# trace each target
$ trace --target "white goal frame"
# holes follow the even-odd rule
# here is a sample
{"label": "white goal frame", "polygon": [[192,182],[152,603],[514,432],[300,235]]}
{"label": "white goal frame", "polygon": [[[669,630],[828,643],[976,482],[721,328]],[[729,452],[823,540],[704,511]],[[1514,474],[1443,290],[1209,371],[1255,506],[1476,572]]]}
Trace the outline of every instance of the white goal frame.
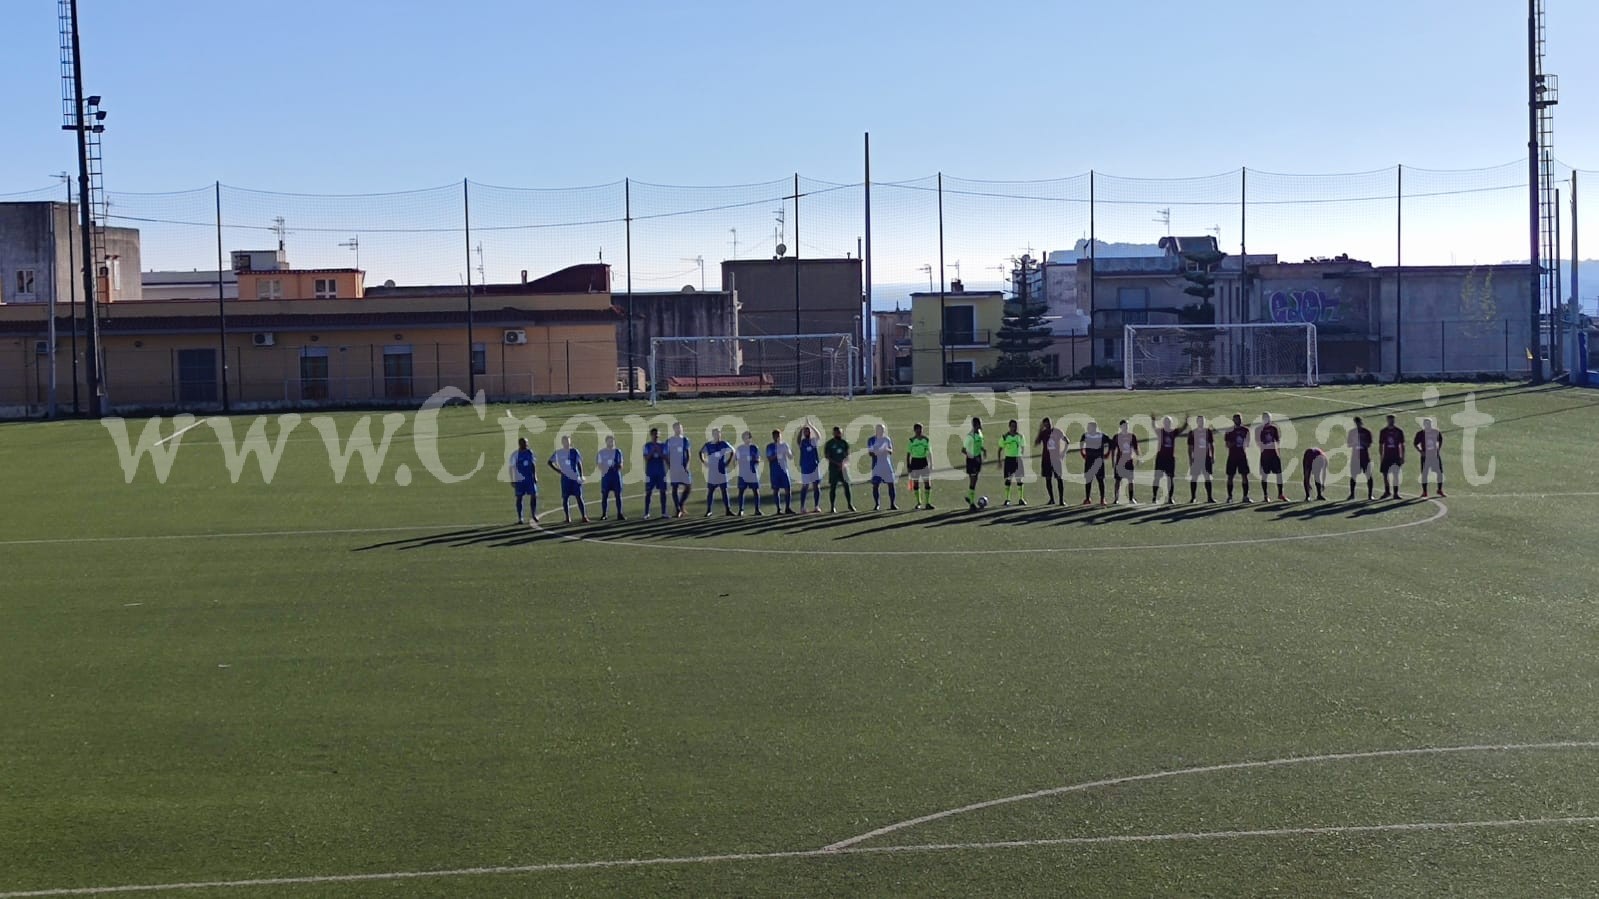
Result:
{"label": "white goal frame", "polygon": [[[1231,323],[1195,325],[1125,325],[1123,345],[1123,379],[1125,389],[1130,390],[1155,386],[1188,386],[1228,379],[1235,385],[1297,384],[1303,386],[1315,386],[1319,379],[1317,329],[1313,323]],[[1139,365],[1155,361],[1154,356],[1139,344],[1139,333],[1160,332],[1177,335],[1184,332],[1211,333],[1213,341],[1227,334],[1236,334],[1236,342],[1229,342],[1226,347],[1238,350],[1223,368],[1205,372],[1192,371],[1162,379]],[[1290,337],[1297,333],[1292,346],[1303,340],[1303,370],[1296,364],[1290,369],[1279,365],[1275,371],[1260,371],[1258,353],[1262,335],[1273,332]],[[1279,347],[1289,346],[1288,341],[1281,341]]]}
{"label": "white goal frame", "polygon": [[[859,369],[859,352],[853,335],[844,331],[806,334],[721,336],[717,337],[659,337],[651,339],[648,363],[649,403],[655,405],[664,389],[663,380],[676,375],[666,371],[674,347],[685,348],[683,352],[696,358],[708,358],[711,370],[703,373],[696,371],[696,377],[737,376],[794,373],[793,384],[785,384],[775,378],[771,391],[786,394],[840,395],[853,400]],[[824,367],[821,380],[808,386],[794,367],[779,361],[793,358],[807,343],[820,348],[820,354],[811,353],[809,358]],[[698,393],[724,392],[718,389],[707,388],[694,391]],[[768,357],[774,363],[763,368],[762,361]],[[769,355],[758,348],[771,347]],[[734,388],[727,393],[742,392]]]}

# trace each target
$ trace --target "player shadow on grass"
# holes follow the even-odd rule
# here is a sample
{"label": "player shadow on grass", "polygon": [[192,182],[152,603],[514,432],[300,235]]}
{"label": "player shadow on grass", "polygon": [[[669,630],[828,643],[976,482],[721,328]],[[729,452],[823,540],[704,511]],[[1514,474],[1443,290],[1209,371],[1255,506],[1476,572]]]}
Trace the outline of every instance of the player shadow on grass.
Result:
{"label": "player shadow on grass", "polygon": [[363,552],[375,550],[405,550],[445,546],[455,548],[494,543],[509,537],[535,535],[541,539],[554,539],[553,536],[529,528],[525,525],[500,525],[475,528],[463,529],[436,534],[425,535],[381,542],[355,548],[352,552]]}

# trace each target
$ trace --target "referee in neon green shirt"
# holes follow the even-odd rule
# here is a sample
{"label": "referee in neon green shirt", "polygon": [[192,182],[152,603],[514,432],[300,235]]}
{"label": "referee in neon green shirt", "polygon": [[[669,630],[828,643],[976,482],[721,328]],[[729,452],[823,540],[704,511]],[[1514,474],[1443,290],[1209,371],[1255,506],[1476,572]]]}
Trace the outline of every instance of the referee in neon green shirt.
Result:
{"label": "referee in neon green shirt", "polygon": [[1026,502],[1023,496],[1022,465],[1022,457],[1026,447],[1026,439],[1018,430],[1018,420],[1009,420],[1009,430],[1000,437],[1000,451],[1005,489],[1004,506],[1011,506],[1014,490],[1014,497],[1018,506],[1025,506]]}
{"label": "referee in neon green shirt", "polygon": [[931,490],[931,467],[930,462],[931,444],[929,438],[925,436],[923,424],[918,423],[914,425],[913,434],[907,445],[906,465],[908,477],[915,501],[915,510],[933,510],[930,498]]}
{"label": "referee in neon green shirt", "polygon": [[974,417],[972,420],[971,431],[963,437],[962,448],[969,485],[967,496],[969,511],[976,511],[977,485],[983,463],[985,451],[985,439],[982,430],[980,418]]}

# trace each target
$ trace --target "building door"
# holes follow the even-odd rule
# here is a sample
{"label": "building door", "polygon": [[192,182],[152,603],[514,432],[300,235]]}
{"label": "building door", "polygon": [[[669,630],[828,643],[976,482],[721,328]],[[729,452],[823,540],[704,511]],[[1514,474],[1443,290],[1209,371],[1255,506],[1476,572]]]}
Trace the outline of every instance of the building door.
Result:
{"label": "building door", "polygon": [[384,371],[385,397],[397,399],[405,399],[413,397],[413,354],[409,344],[384,347]]}
{"label": "building door", "polygon": [[943,346],[969,346],[978,343],[975,325],[975,308],[969,304],[958,306],[946,306],[943,312]]}
{"label": "building door", "polygon": [[178,398],[181,403],[217,402],[219,396],[217,376],[217,358],[215,349],[182,349],[177,351],[178,385]]}
{"label": "building door", "polygon": [[329,398],[329,355],[326,347],[307,347],[302,349],[300,360],[300,383],[302,400],[325,400]]}

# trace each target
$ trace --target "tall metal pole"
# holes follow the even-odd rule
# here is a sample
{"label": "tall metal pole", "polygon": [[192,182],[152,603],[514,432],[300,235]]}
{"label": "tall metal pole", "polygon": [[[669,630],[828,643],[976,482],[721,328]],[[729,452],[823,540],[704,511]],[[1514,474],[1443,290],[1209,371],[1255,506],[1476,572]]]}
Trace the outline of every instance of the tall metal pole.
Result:
{"label": "tall metal pole", "polygon": [[[794,261],[794,335],[802,333],[801,324],[800,222],[800,199],[799,176],[796,172],[793,177],[794,221],[794,244],[792,257]],[[801,353],[801,340],[796,336],[795,343],[795,394],[799,393],[802,373],[800,369]]]}
{"label": "tall metal pole", "polygon": [[80,236],[82,243],[82,268],[84,280],[86,322],[85,326],[86,346],[85,360],[87,384],[93,416],[106,415],[106,396],[99,365],[99,341],[92,231],[93,225],[90,207],[90,184],[87,137],[90,124],[87,120],[83,86],[81,49],[77,0],[70,0],[70,21],[74,91],[74,114],[79,166]]}
{"label": "tall metal pole", "polygon": [[[48,386],[47,417],[53,421],[57,416],[57,306],[59,290],[58,275],[59,267],[53,258],[50,273],[50,293],[47,314],[47,363],[49,367],[47,382]],[[57,239],[56,228],[56,217],[52,202],[50,208],[50,242],[53,257]],[[70,234],[71,224],[69,219],[67,229]]]}
{"label": "tall metal pole", "polygon": [[627,360],[627,390],[630,400],[634,397],[635,324],[633,298],[631,252],[631,221],[630,178],[624,178],[625,261],[626,272]]}
{"label": "tall metal pole", "polygon": [[225,414],[230,410],[226,313],[225,302],[225,279],[220,182],[216,181],[215,186],[217,254],[217,267],[218,333],[220,360],[222,410]]}
{"label": "tall metal pole", "polygon": [[868,131],[864,136],[864,241],[862,254],[864,287],[862,329],[863,354],[865,359],[863,370],[865,374],[863,387],[867,393],[872,392],[875,377],[880,376],[876,369],[876,362],[870,337],[874,335],[872,307],[872,236],[871,213],[871,169],[870,136]]}
{"label": "tall metal pole", "polygon": [[1570,290],[1571,304],[1571,317],[1568,352],[1570,360],[1568,368],[1579,381],[1585,373],[1578,371],[1579,362],[1578,352],[1581,312],[1579,271],[1581,259],[1578,238],[1578,172],[1574,168],[1571,173],[1571,286]]}
{"label": "tall metal pole", "polygon": [[1090,170],[1090,182],[1089,285],[1089,313],[1088,336],[1090,345],[1089,362],[1091,387],[1097,387],[1097,366],[1096,325],[1097,317],[1096,276],[1097,272],[1096,249],[1097,244],[1095,210],[1095,172]]}
{"label": "tall metal pole", "polygon": [[1553,232],[1551,268],[1553,273],[1550,318],[1550,335],[1551,345],[1550,354],[1551,368],[1557,376],[1564,372],[1563,345],[1564,332],[1561,323],[1563,312],[1561,258],[1560,212],[1561,204],[1560,189],[1554,190],[1553,205],[1554,228]]}
{"label": "tall metal pole", "polygon": [[[76,267],[69,265],[69,290],[68,294],[70,317],[70,341],[72,381],[72,411],[75,416],[80,414],[79,379],[77,336],[78,332],[78,316],[76,292]],[[63,172],[61,176],[67,192],[67,209],[68,219],[67,238],[69,246],[69,261],[75,254],[73,233],[70,220],[72,207],[72,189],[70,176]]]}
{"label": "tall metal pole", "polygon": [[1529,306],[1529,353],[1531,357],[1531,382],[1538,385],[1544,382],[1540,307],[1541,293],[1540,224],[1538,105],[1539,97],[1537,73],[1537,8],[1539,0],[1528,0],[1528,91],[1529,137],[1528,143],[1530,244],[1529,251],[1530,283]]}
{"label": "tall metal pole", "polygon": [[948,386],[948,351],[949,337],[947,331],[947,316],[946,269],[944,259],[944,227],[942,173],[937,174],[938,225],[939,245],[939,283],[940,305],[940,325],[938,331],[940,338],[941,385]]}
{"label": "tall metal pole", "polygon": [[[1403,224],[1402,208],[1403,193],[1403,165],[1396,166],[1396,266],[1395,289],[1395,382],[1403,378],[1403,359],[1402,355],[1404,326],[1403,317]],[[1440,367],[1445,362],[1440,356]]]}
{"label": "tall metal pole", "polygon": [[472,282],[472,245],[470,225],[470,202],[469,179],[463,178],[463,202],[466,263],[465,289],[466,297],[466,332],[468,371],[468,395],[476,397],[476,380],[473,297]]}

